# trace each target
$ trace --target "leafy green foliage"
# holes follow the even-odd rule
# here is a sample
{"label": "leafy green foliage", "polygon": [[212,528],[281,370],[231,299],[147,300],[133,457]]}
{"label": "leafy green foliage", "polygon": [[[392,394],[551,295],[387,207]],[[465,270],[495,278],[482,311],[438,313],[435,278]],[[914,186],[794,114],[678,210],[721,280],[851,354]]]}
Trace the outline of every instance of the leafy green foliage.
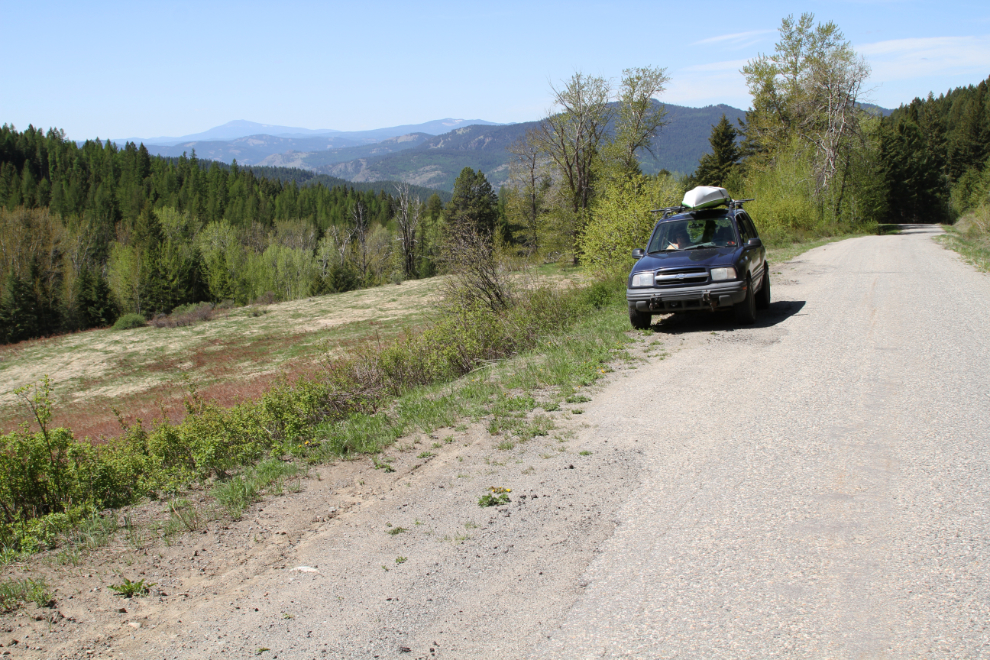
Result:
{"label": "leafy green foliage", "polygon": [[145,580],[132,581],[127,578],[123,578],[123,582],[116,585],[108,585],[108,588],[125,598],[131,598],[135,596],[140,596],[147,595],[151,587],[156,585],[154,583],[146,584]]}
{"label": "leafy green foliage", "polygon": [[143,327],[147,327],[148,324],[143,315],[132,313],[126,314],[117,319],[113,326],[113,330],[129,330]]}
{"label": "leafy green foliage", "polygon": [[679,203],[684,190],[672,176],[661,174],[654,177],[636,176],[609,180],[593,207],[592,220],[586,227],[579,241],[582,261],[596,272],[603,275],[626,274],[631,264],[630,254],[632,249],[645,247],[657,219],[651,210]]}
{"label": "leafy green foliage", "polygon": [[510,499],[508,494],[512,490],[502,487],[492,487],[488,490],[491,492],[485,494],[479,499],[478,503],[480,507],[502,506],[509,503]]}

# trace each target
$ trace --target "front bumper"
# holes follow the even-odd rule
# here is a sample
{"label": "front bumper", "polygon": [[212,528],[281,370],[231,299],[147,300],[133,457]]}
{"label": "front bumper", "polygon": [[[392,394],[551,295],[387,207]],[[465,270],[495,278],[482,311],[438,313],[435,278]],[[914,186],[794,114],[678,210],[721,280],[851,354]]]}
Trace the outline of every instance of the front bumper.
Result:
{"label": "front bumper", "polygon": [[711,310],[726,309],[744,300],[746,295],[744,282],[739,280],[684,287],[668,288],[647,287],[643,288],[627,288],[627,300],[630,308],[640,312],[655,313],[668,313],[698,310]]}

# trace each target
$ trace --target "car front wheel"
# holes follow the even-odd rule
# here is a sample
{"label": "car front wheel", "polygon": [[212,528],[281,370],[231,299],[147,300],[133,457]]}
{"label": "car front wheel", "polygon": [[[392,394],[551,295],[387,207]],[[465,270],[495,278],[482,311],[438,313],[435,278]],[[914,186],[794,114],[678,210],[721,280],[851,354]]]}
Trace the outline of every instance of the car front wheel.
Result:
{"label": "car front wheel", "polygon": [[643,313],[636,310],[637,309],[630,308],[629,313],[630,321],[633,328],[640,330],[649,328],[652,320],[652,315],[648,313]]}
{"label": "car front wheel", "polygon": [[753,290],[751,278],[747,275],[746,284],[746,296],[744,300],[734,306],[735,317],[737,322],[743,324],[751,324],[755,322],[756,318],[756,311],[755,296]]}

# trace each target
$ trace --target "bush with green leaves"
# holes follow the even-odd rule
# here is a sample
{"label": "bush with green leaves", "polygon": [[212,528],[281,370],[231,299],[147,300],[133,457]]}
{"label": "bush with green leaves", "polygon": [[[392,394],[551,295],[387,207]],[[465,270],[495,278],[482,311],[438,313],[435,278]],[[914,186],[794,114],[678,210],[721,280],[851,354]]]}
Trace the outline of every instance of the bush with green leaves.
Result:
{"label": "bush with green leaves", "polygon": [[123,315],[117,319],[113,326],[113,330],[127,330],[145,327],[149,325],[143,315],[134,313],[129,313]]}
{"label": "bush with green leaves", "polygon": [[602,193],[593,204],[591,217],[579,239],[579,246],[583,262],[601,276],[608,276],[618,272],[627,273],[632,264],[631,255],[632,249],[645,247],[658,217],[651,210],[679,204],[683,195],[683,187],[674,177],[662,173],[652,177],[635,175],[606,182]]}

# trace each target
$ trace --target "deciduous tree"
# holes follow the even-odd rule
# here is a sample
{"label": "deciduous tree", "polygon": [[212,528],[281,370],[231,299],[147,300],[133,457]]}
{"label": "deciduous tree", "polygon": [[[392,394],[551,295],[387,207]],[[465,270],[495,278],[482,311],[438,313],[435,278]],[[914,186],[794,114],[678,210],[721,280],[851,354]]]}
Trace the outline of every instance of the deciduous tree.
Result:
{"label": "deciduous tree", "polygon": [[870,68],[854,51],[837,26],[831,22],[815,25],[813,13],[804,13],[796,22],[792,15],[782,20],[780,38],[772,55],[763,54],[747,63],[742,70],[753,99],[753,109],[747,116],[747,136],[771,157],[796,138],[812,150],[817,198],[827,191],[844,161],[844,150],[848,148],[848,138],[855,132],[859,119],[857,100]]}

